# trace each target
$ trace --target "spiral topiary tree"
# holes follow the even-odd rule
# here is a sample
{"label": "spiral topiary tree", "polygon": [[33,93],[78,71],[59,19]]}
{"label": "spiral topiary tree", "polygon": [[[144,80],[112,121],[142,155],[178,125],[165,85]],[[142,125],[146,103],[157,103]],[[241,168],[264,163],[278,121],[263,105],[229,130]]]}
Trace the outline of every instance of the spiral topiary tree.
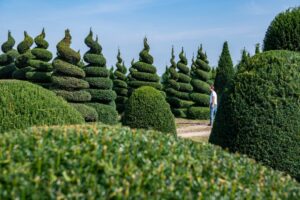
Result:
{"label": "spiral topiary tree", "polygon": [[112,90],[113,82],[110,78],[110,71],[106,67],[106,60],[102,53],[102,48],[98,41],[98,37],[93,41],[93,33],[91,29],[89,33],[85,40],[85,44],[91,49],[84,54],[84,61],[89,64],[83,68],[86,74],[85,80],[90,84],[90,89],[85,90],[91,94],[91,103],[86,104],[92,107],[97,111],[98,115],[98,120],[104,123],[113,124],[117,123],[118,114],[116,110],[116,103],[115,105],[116,93]]}
{"label": "spiral topiary tree", "polygon": [[263,47],[264,51],[275,50],[283,50],[300,51],[300,7],[289,9],[277,15],[268,28],[268,29],[265,35]]}
{"label": "spiral topiary tree", "polygon": [[[173,114],[177,117],[186,118],[187,116],[187,108],[191,106],[193,103],[190,99],[189,93],[193,92],[193,88],[191,84],[190,70],[187,66],[187,60],[184,54],[184,51],[182,47],[182,50],[179,56],[180,59],[177,64],[178,74],[173,74],[176,76],[178,75],[176,82],[173,78],[172,83],[170,82],[171,87],[166,90],[169,97],[168,100],[171,105]],[[171,63],[173,62],[171,58]]]}
{"label": "spiral topiary tree", "polygon": [[52,59],[52,53],[49,51],[47,49],[49,45],[47,41],[45,39],[45,33],[44,29],[43,29],[40,35],[39,35],[34,39],[36,46],[35,48],[31,50],[32,55],[34,55],[34,59],[30,59],[28,62],[31,67],[35,69],[26,73],[26,78],[30,81],[46,88],[49,88],[51,84],[51,75],[53,68],[51,63],[48,62]]}
{"label": "spiral topiary tree", "polygon": [[68,29],[65,32],[65,36],[57,45],[57,56],[54,60],[52,64],[54,69],[52,76],[52,85],[51,89],[59,96],[61,96],[66,100],[80,112],[86,121],[96,121],[98,117],[97,112],[93,108],[83,104],[91,100],[91,94],[83,89],[89,89],[89,84],[86,80],[82,80],[85,78],[85,71],[77,66],[80,61],[80,53],[75,51],[70,48],[71,40],[72,38]]}
{"label": "spiral topiary tree", "polygon": [[142,86],[150,86],[155,88],[159,90],[162,90],[162,86],[159,81],[160,81],[160,79],[156,72],[157,71],[155,66],[153,66],[153,57],[149,54],[150,48],[147,42],[147,38],[145,36],[144,41],[144,49],[140,52],[139,57],[139,61],[134,63],[130,69],[130,75],[128,76],[129,80],[128,79],[129,91],[130,95],[133,91],[133,90],[138,88]]}
{"label": "spiral topiary tree", "polygon": [[116,70],[114,71],[113,90],[116,92],[117,96],[116,101],[117,109],[119,113],[123,113],[128,97],[128,90],[127,79],[126,74],[127,70],[121,57],[121,54],[119,49],[118,51],[117,60],[118,60],[116,64]]}
{"label": "spiral topiary tree", "polygon": [[191,73],[192,79],[191,83],[193,87],[193,91],[190,95],[191,100],[196,103],[194,105],[188,108],[188,117],[194,119],[209,119],[209,102],[210,86],[208,82],[210,78],[210,73],[211,67],[207,64],[209,64],[206,54],[205,55],[203,51],[202,46],[198,49],[197,57],[195,61],[192,66]]}
{"label": "spiral topiary tree", "polygon": [[12,38],[11,33],[12,32],[8,31],[8,38],[6,42],[2,44],[1,48],[3,53],[4,54],[0,55],[0,79],[11,79],[12,77],[12,73],[17,69],[14,62],[15,62],[15,60],[18,56],[19,55],[17,51],[18,50],[13,49],[14,44],[15,46],[15,41],[13,37]]}
{"label": "spiral topiary tree", "polygon": [[18,69],[13,72],[12,77],[15,79],[23,80],[27,80],[26,75],[26,73],[34,69],[31,66],[30,68],[29,61],[30,59],[34,59],[34,57],[31,52],[30,47],[31,47],[33,43],[33,39],[28,35],[26,31],[24,31],[24,40],[20,43],[18,44],[17,49],[19,54],[20,54],[16,59],[15,64]]}

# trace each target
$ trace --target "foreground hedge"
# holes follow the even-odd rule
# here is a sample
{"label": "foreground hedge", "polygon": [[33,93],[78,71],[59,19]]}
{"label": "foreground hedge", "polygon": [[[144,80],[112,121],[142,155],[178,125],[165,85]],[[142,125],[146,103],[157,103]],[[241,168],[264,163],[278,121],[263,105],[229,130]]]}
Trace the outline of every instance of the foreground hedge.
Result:
{"label": "foreground hedge", "polygon": [[62,99],[58,97],[53,93],[43,88],[24,81],[8,80],[1,80],[0,83],[0,133],[13,129],[21,129],[36,125],[50,125],[71,124],[84,123],[83,119],[80,115],[74,108],[70,106]]}
{"label": "foreground hedge", "polygon": [[194,199],[300,199],[300,185],[287,176],[262,166],[243,156],[230,154],[218,148],[206,143],[196,143],[189,140],[179,139],[174,136],[153,131],[138,130],[134,131],[127,128],[94,125],[51,127],[31,128],[25,131],[16,131],[0,135],[0,152],[4,152],[0,158],[0,199],[54,199]]}

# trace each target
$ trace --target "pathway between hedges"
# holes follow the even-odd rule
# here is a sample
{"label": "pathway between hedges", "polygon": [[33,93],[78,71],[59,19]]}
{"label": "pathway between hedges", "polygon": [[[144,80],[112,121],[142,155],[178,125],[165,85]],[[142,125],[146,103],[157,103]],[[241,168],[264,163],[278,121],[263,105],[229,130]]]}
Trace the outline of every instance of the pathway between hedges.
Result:
{"label": "pathway between hedges", "polygon": [[207,141],[209,137],[211,131],[211,127],[209,126],[208,125],[209,122],[205,120],[194,120],[180,119],[176,119],[177,133],[178,136],[184,138],[189,138],[198,140],[203,141]]}

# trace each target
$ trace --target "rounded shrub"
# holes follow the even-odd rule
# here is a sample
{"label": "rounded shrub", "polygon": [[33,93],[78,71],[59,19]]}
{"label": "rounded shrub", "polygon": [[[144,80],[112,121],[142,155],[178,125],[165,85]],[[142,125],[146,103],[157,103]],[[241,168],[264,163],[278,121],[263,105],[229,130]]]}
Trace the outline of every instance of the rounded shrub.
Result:
{"label": "rounded shrub", "polygon": [[300,54],[293,52],[276,50],[278,51],[270,51],[258,54],[248,60],[246,70],[242,73],[237,74],[224,94],[221,104],[219,105],[215,123],[209,141],[232,151],[237,151],[248,155],[263,163],[276,169],[290,173],[293,176],[300,180],[300,103]]}
{"label": "rounded shrub", "polygon": [[11,34],[10,30],[8,33],[8,37],[7,41],[3,43],[1,47],[3,53],[4,54],[0,55],[0,79],[11,79],[12,77],[13,72],[17,69],[14,62],[15,62],[16,56],[17,58],[19,54],[18,53],[13,47],[15,45],[15,41]]}
{"label": "rounded shrub", "polygon": [[245,156],[230,154],[222,149],[206,143],[197,143],[190,140],[182,139],[170,134],[163,134],[159,132],[146,130],[130,130],[128,127],[95,125],[79,125],[55,127],[39,127],[31,128],[25,131],[18,131],[10,132],[0,135],[0,152],[5,152],[0,158],[1,167],[0,174],[1,179],[0,186],[1,190],[0,199],[38,199],[42,197],[48,199],[194,199],[300,199],[300,185],[288,176],[258,164]]}
{"label": "rounded shrub", "polygon": [[289,9],[277,15],[268,28],[264,40],[264,51],[273,50],[283,50],[300,51],[300,7]]}
{"label": "rounded shrub", "polygon": [[128,101],[122,121],[123,121],[123,124],[127,125],[133,128],[141,128],[148,129],[150,128],[161,131],[161,132],[176,133],[175,121],[169,105],[166,101],[164,96],[157,90],[152,87],[147,86],[143,86],[133,92]]}
{"label": "rounded shrub", "polygon": [[[98,120],[105,123],[113,124],[117,122],[117,117],[118,117],[116,109],[114,105],[115,105],[116,94],[113,90],[113,82],[109,76],[109,71],[106,66],[106,60],[102,53],[102,48],[98,41],[98,36],[94,41],[93,37],[93,33],[91,29],[89,33],[85,40],[85,44],[90,48],[84,55],[84,61],[89,64],[84,67],[84,71],[85,71],[87,75],[85,79],[89,84],[90,88],[85,90],[91,94],[91,100],[92,104],[87,103],[88,106],[93,105],[92,108],[94,108],[98,114]],[[90,73],[91,72],[100,72],[102,73]],[[112,113],[108,113],[109,110]]]}
{"label": "rounded shrub", "polygon": [[73,124],[83,123],[84,121],[80,114],[72,107],[67,104],[64,100],[57,96],[53,93],[43,88],[25,81],[9,80],[0,80],[0,119],[0,133],[13,129],[23,129],[31,126],[42,125],[50,125]]}

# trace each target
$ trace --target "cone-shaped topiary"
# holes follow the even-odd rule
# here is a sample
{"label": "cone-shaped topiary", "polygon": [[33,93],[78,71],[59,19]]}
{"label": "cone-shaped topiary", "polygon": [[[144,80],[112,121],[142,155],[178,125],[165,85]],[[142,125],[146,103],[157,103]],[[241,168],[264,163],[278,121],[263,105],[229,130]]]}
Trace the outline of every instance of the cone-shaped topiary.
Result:
{"label": "cone-shaped topiary", "polygon": [[260,43],[257,43],[255,46],[255,54],[259,54],[260,52]]}
{"label": "cone-shaped topiary", "polygon": [[[177,66],[178,70],[177,74],[173,74],[178,77],[177,81],[173,80],[174,81],[170,82],[171,87],[166,90],[169,97],[168,100],[171,105],[172,109],[172,111],[176,117],[186,118],[187,116],[187,108],[191,106],[193,103],[190,99],[189,93],[193,92],[193,88],[191,84],[190,70],[187,65],[187,60],[184,54],[184,51],[182,47],[182,51],[179,55],[180,60],[178,61]],[[173,62],[171,58],[171,63]]]}
{"label": "cone-shaped topiary", "polygon": [[153,57],[149,54],[150,48],[147,42],[147,38],[144,38],[144,49],[140,52],[139,57],[139,61],[134,63],[130,69],[130,75],[128,76],[129,80],[128,82],[130,89],[129,87],[129,91],[130,95],[133,91],[133,90],[138,88],[142,86],[150,86],[155,88],[159,90],[162,90],[162,86],[159,81],[161,81],[159,77],[156,73],[156,68],[153,64]]}
{"label": "cone-shaped topiary", "polygon": [[196,103],[194,105],[188,108],[188,117],[194,119],[209,119],[209,102],[210,86],[208,82],[210,78],[210,73],[211,68],[209,65],[206,54],[203,53],[202,44],[198,51],[196,60],[193,64],[191,69],[191,73],[192,79],[191,83],[193,87],[193,91],[190,95],[191,100]]}
{"label": "cone-shaped topiary", "polygon": [[33,68],[35,68],[33,70],[26,73],[26,78],[30,81],[46,88],[49,88],[51,84],[51,76],[52,70],[53,68],[51,63],[48,62],[52,59],[52,53],[49,51],[47,49],[49,45],[47,41],[45,39],[45,33],[44,29],[43,29],[40,35],[39,35],[34,39],[36,46],[35,48],[31,50],[31,52],[34,56],[36,58],[28,60],[28,64]]}
{"label": "cone-shaped topiary", "polygon": [[116,64],[116,70],[114,71],[113,90],[116,92],[117,96],[116,101],[117,109],[119,113],[123,113],[125,108],[125,105],[127,101],[128,97],[128,92],[127,79],[126,74],[127,70],[121,57],[121,54],[119,49],[118,51],[117,60],[118,60]]}
{"label": "cone-shaped topiary", "polygon": [[237,64],[236,69],[236,73],[240,73],[244,71],[250,58],[250,54],[248,53],[247,52],[245,48],[244,48],[242,52],[241,59],[239,63]]}
{"label": "cone-shaped topiary", "polygon": [[167,87],[168,81],[170,77],[169,69],[168,66],[166,66],[165,71],[162,75],[161,78],[161,83],[163,87],[164,92]]}
{"label": "cone-shaped topiary", "polygon": [[249,60],[245,72],[237,74],[223,96],[220,104],[218,110],[212,133],[209,140],[212,143],[219,145],[232,151],[237,151],[243,153],[276,169],[288,172],[293,176],[300,180],[300,98],[300,54],[288,51],[269,51],[255,55]]}
{"label": "cone-shaped topiary", "polygon": [[15,60],[18,56],[19,55],[17,51],[18,50],[13,49],[14,44],[15,46],[15,41],[13,37],[12,38],[11,33],[12,32],[8,31],[8,38],[6,42],[2,44],[1,48],[3,53],[4,54],[0,55],[0,79],[11,79],[12,77],[12,73],[17,69],[14,62],[15,62]]}
{"label": "cone-shaped topiary", "polygon": [[80,61],[80,56],[79,52],[77,52],[70,48],[71,40],[71,36],[68,28],[65,32],[65,36],[57,45],[57,56],[54,60],[52,64],[54,69],[52,76],[52,85],[51,89],[59,96],[61,96],[66,100],[72,104],[82,115],[86,121],[96,121],[98,117],[97,112],[93,109],[83,103],[91,101],[91,94],[83,89],[89,88],[89,83],[84,80],[85,74],[84,70],[77,66]]}
{"label": "cone-shaped topiary", "polygon": [[24,40],[20,43],[18,44],[17,49],[19,54],[20,54],[16,59],[15,64],[18,69],[13,72],[12,76],[14,79],[27,80],[26,75],[26,73],[34,69],[31,66],[30,68],[29,61],[30,59],[34,59],[34,57],[31,52],[30,47],[31,47],[33,43],[33,39],[28,35],[26,31],[24,31]]}
{"label": "cone-shaped topiary", "polygon": [[[215,90],[219,97],[221,97],[223,93],[228,82],[233,78],[234,74],[234,70],[232,61],[229,50],[228,43],[227,41],[226,41],[223,46],[223,48],[218,64],[215,81]],[[221,98],[218,98],[218,100],[219,102]]]}
{"label": "cone-shaped topiary", "polygon": [[98,37],[93,41],[93,33],[91,29],[89,33],[85,40],[85,44],[91,49],[84,54],[84,61],[89,64],[84,67],[86,75],[85,80],[89,83],[90,87],[87,91],[91,94],[91,103],[86,104],[96,109],[98,116],[98,120],[104,123],[113,124],[117,123],[117,119],[118,115],[115,104],[116,94],[112,89],[113,85],[113,81],[110,78],[110,71],[106,67],[106,60],[102,53],[102,48],[98,41]]}
{"label": "cone-shaped topiary", "polygon": [[142,88],[136,89],[130,97],[122,120],[124,125],[128,125],[132,128],[137,128],[152,129],[168,133],[176,133],[175,121],[169,105],[166,101],[164,97],[161,92],[149,86],[143,86]]}
{"label": "cone-shaped topiary", "polygon": [[268,28],[264,40],[264,45],[263,47],[264,51],[273,50],[283,50],[300,51],[300,7],[289,9],[277,15]]}
{"label": "cone-shaped topiary", "polygon": [[216,75],[216,69],[212,67],[212,68],[210,72],[210,76],[209,74],[210,79],[207,81],[209,85],[214,85],[214,83]]}

